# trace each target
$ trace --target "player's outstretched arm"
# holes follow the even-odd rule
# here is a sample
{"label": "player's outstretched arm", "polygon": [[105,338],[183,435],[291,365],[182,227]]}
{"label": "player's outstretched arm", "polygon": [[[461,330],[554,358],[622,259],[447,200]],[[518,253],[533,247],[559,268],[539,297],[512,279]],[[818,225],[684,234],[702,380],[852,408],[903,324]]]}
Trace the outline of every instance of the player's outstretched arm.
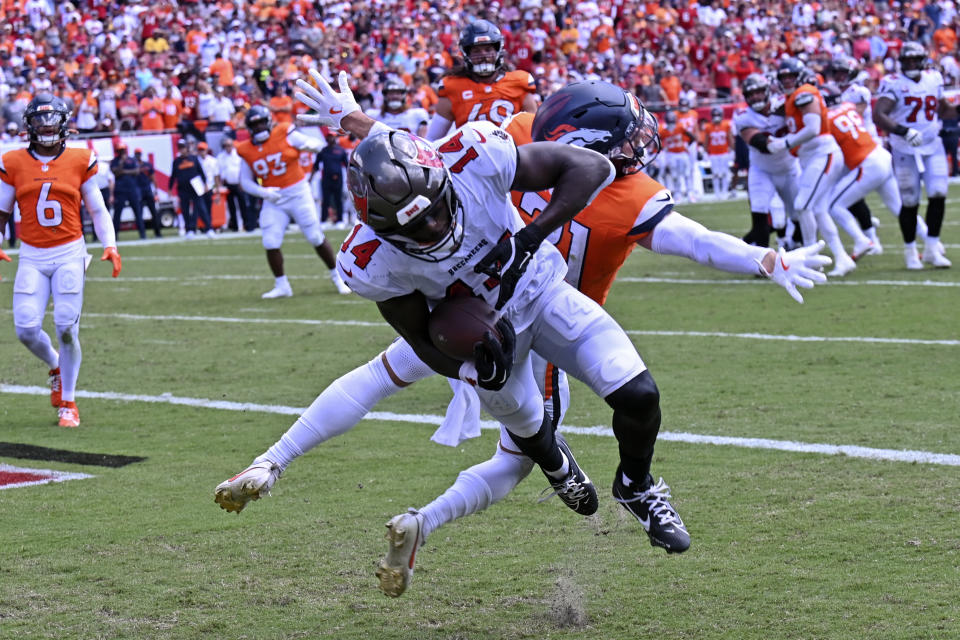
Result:
{"label": "player's outstretched arm", "polygon": [[101,192],[94,179],[88,179],[81,187],[81,193],[84,205],[89,212],[97,237],[105,248],[100,261],[110,261],[112,266],[112,277],[116,278],[120,274],[122,266],[120,256],[116,248],[116,238],[111,216],[107,209]]}
{"label": "player's outstretched arm", "polygon": [[812,288],[814,284],[826,282],[826,277],[818,269],[831,263],[831,258],[819,254],[824,245],[820,243],[791,252],[778,254],[770,249],[752,246],[731,235],[711,230],[677,212],[671,212],[660,221],[651,233],[637,241],[640,245],[657,253],[685,257],[707,266],[734,273],[757,274],[767,277],[786,289],[794,299],[802,304],[803,300],[796,288]]}

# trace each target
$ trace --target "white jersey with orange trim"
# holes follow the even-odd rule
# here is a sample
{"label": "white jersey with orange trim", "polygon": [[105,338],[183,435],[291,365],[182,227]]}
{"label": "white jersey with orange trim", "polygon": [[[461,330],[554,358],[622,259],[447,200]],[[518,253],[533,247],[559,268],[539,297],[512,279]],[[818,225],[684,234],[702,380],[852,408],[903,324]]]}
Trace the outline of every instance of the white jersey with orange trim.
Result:
{"label": "white jersey with orange trim", "polygon": [[417,134],[421,127],[427,125],[430,119],[429,113],[424,108],[414,107],[405,110],[399,113],[393,113],[375,109],[368,112],[368,116],[394,129],[406,131]]}

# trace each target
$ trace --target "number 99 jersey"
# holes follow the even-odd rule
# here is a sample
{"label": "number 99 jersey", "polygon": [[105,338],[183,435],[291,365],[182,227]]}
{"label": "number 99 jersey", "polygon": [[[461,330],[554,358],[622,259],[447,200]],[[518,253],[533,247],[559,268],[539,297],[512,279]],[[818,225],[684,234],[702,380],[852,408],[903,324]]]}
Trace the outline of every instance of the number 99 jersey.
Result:
{"label": "number 99 jersey", "polygon": [[448,76],[442,79],[437,93],[440,98],[445,97],[450,100],[456,128],[470,121],[489,121],[500,126],[507,118],[521,111],[525,96],[536,91],[534,78],[530,73],[523,71],[508,71],[493,84],[480,83],[461,76]]}
{"label": "number 99 jersey", "polygon": [[[98,169],[97,157],[91,149],[65,148],[61,154],[47,162],[42,162],[34,157],[27,149],[19,149],[5,153],[0,160],[0,181],[13,188],[21,217],[20,237],[23,242],[33,247],[48,248],[59,246],[83,237],[81,213],[81,187],[86,181],[95,177]],[[0,206],[6,210],[6,202],[1,202]]]}
{"label": "number 99 jersey", "polygon": [[890,74],[883,78],[877,93],[877,98],[884,97],[894,102],[894,108],[889,115],[896,123],[919,131],[922,135],[923,144],[919,147],[911,147],[903,137],[895,135],[888,136],[893,150],[901,153],[912,154],[916,151],[923,155],[928,155],[936,152],[940,144],[939,133],[943,125],[939,116],[939,106],[943,93],[943,78],[939,72],[925,69],[918,80],[914,81],[901,74]]}

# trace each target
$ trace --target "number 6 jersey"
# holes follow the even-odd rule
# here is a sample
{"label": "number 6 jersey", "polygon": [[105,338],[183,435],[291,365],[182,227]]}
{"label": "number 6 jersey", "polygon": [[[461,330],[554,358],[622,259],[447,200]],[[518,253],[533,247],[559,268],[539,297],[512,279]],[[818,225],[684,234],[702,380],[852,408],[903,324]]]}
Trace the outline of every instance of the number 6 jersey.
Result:
{"label": "number 6 jersey", "polygon": [[[0,181],[12,188],[21,214],[20,238],[25,244],[39,248],[55,247],[83,238],[81,211],[81,186],[88,180],[96,176],[98,167],[96,155],[91,149],[65,148],[58,156],[45,162],[37,159],[26,148],[6,152],[0,159]],[[7,210],[6,198],[0,198],[0,208]],[[12,201],[9,205],[12,212]]]}
{"label": "number 6 jersey", "polygon": [[901,74],[889,74],[882,79],[876,96],[887,98],[894,102],[894,108],[889,115],[896,123],[919,131],[922,135],[923,144],[918,147],[911,147],[902,136],[889,135],[890,145],[894,151],[911,155],[918,151],[922,156],[932,154],[939,149],[939,135],[942,125],[939,115],[939,106],[943,93],[943,78],[938,71],[924,70],[918,80],[914,81]]}

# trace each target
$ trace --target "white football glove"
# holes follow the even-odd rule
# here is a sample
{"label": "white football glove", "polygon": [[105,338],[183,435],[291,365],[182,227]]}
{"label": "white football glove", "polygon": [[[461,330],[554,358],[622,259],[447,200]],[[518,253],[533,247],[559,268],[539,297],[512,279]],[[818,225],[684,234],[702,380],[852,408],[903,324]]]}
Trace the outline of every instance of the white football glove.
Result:
{"label": "white football glove", "polygon": [[315,113],[299,115],[297,119],[302,124],[310,126],[318,126],[323,125],[340,129],[340,124],[343,117],[360,109],[349,86],[348,74],[343,70],[338,74],[339,93],[334,91],[328,82],[315,68],[310,68],[309,73],[316,83],[317,88],[302,79],[298,79],[296,84],[301,89],[295,93],[298,100],[312,109]]}
{"label": "white football glove", "polygon": [[276,187],[263,187],[264,192],[263,195],[263,199],[272,203],[277,203],[281,198],[280,188]]}
{"label": "white football glove", "polygon": [[767,272],[760,261],[757,261],[761,272],[783,288],[799,303],[803,304],[803,299],[796,287],[811,289],[816,283],[821,284],[827,282],[827,277],[819,269],[832,263],[831,257],[819,254],[826,244],[822,240],[813,245],[787,252],[781,247],[776,257],[774,269],[772,273]]}
{"label": "white football glove", "polygon": [[914,147],[922,146],[923,142],[923,136],[921,132],[910,127],[904,135],[904,138],[907,143]]}
{"label": "white football glove", "polygon": [[786,139],[783,137],[771,137],[768,141],[767,148],[770,153],[778,153],[787,149],[787,145]]}

